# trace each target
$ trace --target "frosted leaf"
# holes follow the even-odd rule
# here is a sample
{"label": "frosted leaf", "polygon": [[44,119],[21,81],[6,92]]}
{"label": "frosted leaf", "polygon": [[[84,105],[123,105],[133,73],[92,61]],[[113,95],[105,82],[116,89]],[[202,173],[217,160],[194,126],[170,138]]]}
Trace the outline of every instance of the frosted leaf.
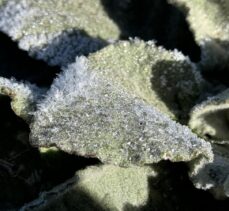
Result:
{"label": "frosted leaf", "polygon": [[229,4],[228,0],[208,0],[210,1],[202,0],[169,0],[169,2],[179,7],[184,10],[187,14],[187,19],[190,24],[191,28],[194,32],[196,40],[199,43],[206,38],[225,40],[228,40],[229,36],[229,22],[228,24],[229,16]]}
{"label": "frosted leaf", "polygon": [[[27,36],[20,40],[19,46],[23,49],[29,50],[29,54],[37,59],[45,60],[50,65],[54,65],[65,66],[75,61],[76,55],[86,55],[90,53],[94,52],[106,46],[107,42],[97,38],[92,38],[90,37],[82,31],[67,30],[63,32],[57,33],[49,38],[51,39],[44,41],[48,44],[41,47],[34,45],[41,41],[44,37],[43,35],[37,36]],[[34,44],[32,48],[30,45],[32,39]]]}
{"label": "frosted leaf", "polygon": [[31,113],[35,110],[35,106],[37,102],[41,97],[44,92],[44,90],[39,88],[34,85],[27,83],[17,82],[16,80],[12,79],[8,79],[0,77],[0,94],[2,95],[6,95],[10,97],[12,101],[11,106],[14,112],[19,116],[28,121],[31,119]]}
{"label": "frosted leaf", "polygon": [[[103,165],[105,166],[91,167],[76,173],[76,177],[48,192],[42,193],[38,199],[26,205],[20,209],[21,211],[42,209],[43,210],[55,210],[61,207],[66,210],[71,210],[72,207],[77,207],[78,210],[125,210],[126,203],[136,206],[144,205],[147,203],[149,191],[148,184],[148,177],[155,177],[156,173],[149,167],[137,167],[125,168],[109,165]],[[87,199],[87,203],[83,202]],[[62,203],[64,199],[65,203]]]}
{"label": "frosted leaf", "polygon": [[[120,32],[118,28],[105,12],[100,0],[70,0],[66,1],[62,0],[49,0],[45,1],[41,0],[10,0],[0,6],[0,30],[1,30],[9,35],[15,40],[19,41],[19,47],[30,52],[30,54],[38,58],[46,61],[52,65],[66,65],[73,56],[85,54],[98,50],[106,45],[106,41],[110,39],[118,39]],[[62,54],[62,58],[59,56]]]}
{"label": "frosted leaf", "polygon": [[229,140],[229,127],[228,123],[229,111],[229,88],[223,92],[213,97],[210,97],[202,103],[196,106],[191,113],[190,116],[189,126],[198,134],[208,140],[213,144],[214,148],[214,162],[211,164],[207,164],[205,168],[202,169],[200,173],[196,178],[196,183],[197,187],[206,188],[211,188],[214,195],[218,198],[229,197],[229,187],[227,186],[227,182],[229,179],[229,146],[228,148]]}
{"label": "frosted leaf", "polygon": [[213,71],[217,70],[217,72],[226,67],[226,65],[228,69],[229,53],[229,42],[229,1],[227,0],[191,0],[169,0],[169,2],[181,9],[187,15],[187,19],[194,34],[196,42],[200,45],[202,54],[200,64],[202,71]]}
{"label": "frosted leaf", "polygon": [[118,80],[113,81],[119,86],[124,86],[128,91],[155,106],[160,110],[173,118],[185,120],[189,111],[202,92],[205,85],[205,82],[196,69],[195,65],[189,61],[189,59],[176,50],[172,51],[168,51],[160,47],[156,47],[153,42],[145,42],[136,39],[129,42],[121,42],[110,46],[94,54],[89,57],[90,67],[97,70],[106,77],[113,77]]}
{"label": "frosted leaf", "polygon": [[207,164],[204,168],[202,168],[196,176],[192,177],[193,182],[197,188],[206,189],[210,189],[210,190],[215,197],[219,199],[223,199],[227,197],[229,197],[229,188],[228,184],[229,178],[229,150],[228,146],[220,145],[215,145],[214,143],[213,148],[214,156],[214,162],[212,163]]}
{"label": "frosted leaf", "polygon": [[[43,102],[40,105],[34,116],[34,121],[31,125],[31,135],[30,140],[33,145],[42,147],[55,146],[66,152],[91,157],[98,157],[102,162],[128,166],[133,165],[140,165],[152,163],[156,163],[162,160],[170,160],[175,162],[184,161],[198,160],[198,166],[193,167],[196,173],[200,167],[199,160],[203,164],[212,160],[212,154],[210,144],[199,138],[194,134],[185,126],[180,125],[155,108],[155,104],[151,96],[155,92],[149,92],[150,88],[146,88],[150,83],[150,74],[154,67],[154,61],[164,55],[164,60],[184,61],[180,55],[175,59],[176,53],[168,52],[161,48],[157,48],[152,44],[145,44],[138,40],[131,42],[122,42],[116,45],[107,48],[100,52],[90,55],[88,59],[84,57],[77,58],[76,62],[70,65],[55,81]],[[179,74],[178,67],[173,73]],[[113,49],[113,54],[110,54],[110,49]],[[148,83],[145,79],[148,73]],[[150,52],[146,55],[145,56],[145,52]],[[166,92],[166,88],[162,91]]]}
{"label": "frosted leaf", "polygon": [[196,133],[205,138],[209,138],[216,140],[229,140],[229,127],[228,123],[229,113],[229,88],[221,93],[215,96],[211,97],[204,101],[200,104],[195,106],[191,112],[190,117],[189,125]]}

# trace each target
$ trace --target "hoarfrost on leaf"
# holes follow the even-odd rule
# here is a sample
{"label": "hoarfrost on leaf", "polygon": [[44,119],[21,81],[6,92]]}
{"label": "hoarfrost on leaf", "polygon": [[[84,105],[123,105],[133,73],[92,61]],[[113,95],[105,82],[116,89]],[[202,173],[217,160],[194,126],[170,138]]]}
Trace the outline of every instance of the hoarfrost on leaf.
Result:
{"label": "hoarfrost on leaf", "polygon": [[229,90],[227,89],[216,96],[210,97],[204,101],[200,104],[195,106],[190,115],[189,127],[198,134],[207,140],[212,143],[214,155],[214,159],[213,163],[206,165],[200,172],[196,177],[196,181],[197,187],[207,188],[211,188],[212,191],[216,198],[221,198],[228,197],[228,191],[229,191],[227,183],[229,176],[229,146],[228,148],[229,140],[229,127],[228,123],[229,105]]}
{"label": "hoarfrost on leaf", "polygon": [[11,106],[14,112],[19,116],[28,121],[31,119],[32,114],[35,110],[36,105],[39,99],[40,100],[45,91],[45,89],[41,89],[36,86],[32,84],[28,83],[17,82],[16,80],[12,79],[8,79],[1,77],[0,78],[0,94],[9,96],[12,99]]}
{"label": "hoarfrost on leaf", "polygon": [[[0,90],[1,104],[9,108],[10,97],[12,110],[24,120],[19,119],[24,129],[11,130],[18,121],[4,116],[3,128],[4,146],[12,137],[5,135],[13,130],[12,141],[13,150],[6,153],[10,157],[17,152],[21,153],[21,143],[31,149],[31,145],[39,148],[39,152],[36,156],[43,156],[50,167],[53,162],[64,160],[61,155],[58,160],[55,155],[65,153],[72,157],[95,158],[97,164],[101,162],[105,164],[87,168],[76,173],[75,177],[49,191],[41,193],[38,199],[23,206],[21,210],[37,210],[74,209],[76,205],[78,210],[127,210],[144,208],[150,196],[156,202],[152,204],[161,206],[167,196],[160,193],[157,186],[149,186],[148,179],[158,177],[169,184],[166,188],[167,195],[176,195],[177,188],[173,193],[169,191],[173,179],[161,177],[160,173],[167,171],[160,168],[160,164],[177,162],[185,167],[189,166],[189,177],[197,188],[211,191],[216,198],[223,199],[229,196],[229,116],[228,109],[229,89],[224,90],[229,83],[226,79],[208,79],[213,75],[224,76],[229,69],[229,0],[201,0],[158,0],[153,3],[127,0],[108,1],[98,0],[0,0],[0,31],[6,34],[31,56],[53,66],[61,66],[63,71],[54,81],[49,91],[32,84],[4,78],[14,76],[15,68],[8,68],[4,61],[6,57],[2,57],[2,77],[0,77]],[[9,61],[22,61],[28,69],[18,68],[19,75],[25,80],[32,76],[37,85],[50,85],[56,71],[46,75],[41,72],[46,69],[42,67],[30,72],[31,67],[9,44]],[[42,186],[49,184],[43,183],[43,176],[35,168],[34,172],[24,178],[18,176],[30,186],[41,180]],[[170,49],[178,48],[189,55],[194,62],[199,59],[199,53],[201,48],[201,60],[197,63],[193,63],[176,49],[170,52],[163,47]],[[223,92],[200,103],[209,93],[209,87],[215,92],[224,88]],[[146,40],[155,39],[157,40],[145,42],[137,38],[118,42],[119,38],[126,39],[130,36],[139,36]],[[14,180],[12,170],[0,159],[2,167],[7,169]],[[76,171],[69,160],[67,170]],[[89,197],[93,204],[82,202]],[[19,168],[26,168],[27,163],[21,165],[19,160]],[[157,21],[158,14],[162,17],[162,21]],[[13,123],[5,133],[4,128]],[[172,207],[169,201],[164,207]],[[50,169],[52,180],[55,173]],[[217,87],[212,86],[211,82],[216,82]],[[182,171],[182,178],[187,170]],[[49,159],[55,156],[54,161]],[[18,146],[13,143],[20,142]],[[8,114],[13,112],[8,109]],[[177,198],[182,198],[178,193]],[[179,9],[183,9],[183,15]],[[38,151],[33,149],[32,153]],[[184,124],[189,124],[189,128]]]}
{"label": "hoarfrost on leaf", "polygon": [[193,1],[185,0],[169,0],[169,2],[179,7],[184,10],[187,14],[187,18],[190,24],[191,29],[194,31],[195,37],[197,42],[199,43],[203,40],[207,38],[224,40],[228,40],[229,36],[229,26],[228,22],[229,12],[229,4],[228,0],[219,0],[221,1],[213,0],[206,1],[204,0],[191,0]]}
{"label": "hoarfrost on leaf", "polygon": [[[146,72],[150,69],[154,70],[154,60],[148,59],[150,54],[144,55],[145,51],[163,53],[169,58],[174,58],[172,52],[166,52],[162,48],[157,49],[153,44],[146,46],[139,40],[132,42],[123,42],[107,48],[100,52],[90,55],[88,59],[84,57],[77,58],[75,63],[70,65],[55,81],[43,102],[41,102],[38,109],[35,113],[33,122],[31,125],[31,135],[30,140],[33,145],[42,147],[55,146],[69,153],[90,157],[98,157],[102,162],[125,166],[150,164],[151,163],[156,163],[162,160],[170,160],[175,162],[182,161],[193,161],[191,168],[194,176],[204,164],[212,161],[213,157],[210,144],[199,138],[186,127],[181,125],[170,119],[167,115],[162,113],[156,108],[152,99],[146,95],[150,88],[145,92],[148,83],[138,75],[143,75],[140,70],[144,71],[149,80],[148,85],[150,84],[150,72]],[[124,52],[128,57],[121,59],[124,55],[120,52]],[[125,67],[127,71],[123,71],[119,67]],[[140,62],[144,60],[145,66]],[[112,56],[119,55],[118,58]],[[109,50],[112,49],[113,55]]]}
{"label": "hoarfrost on leaf", "polygon": [[214,161],[211,163],[205,165],[192,179],[193,182],[197,188],[206,189],[210,189],[210,190],[215,197],[215,198],[220,199],[224,199],[229,196],[229,188],[228,184],[229,178],[229,150],[228,146],[222,145],[213,144]]}
{"label": "hoarfrost on leaf", "polygon": [[[221,1],[213,0],[176,0],[169,0],[170,3],[176,6],[182,10],[187,15],[187,19],[194,34],[196,42],[198,43],[201,48],[201,54],[200,66],[203,71],[218,71],[219,75],[219,69],[228,68],[229,54],[228,55],[229,27],[229,0],[219,0]],[[214,74],[217,75],[217,73]]]}
{"label": "hoarfrost on leaf", "polygon": [[226,90],[216,96],[210,97],[206,100],[199,104],[195,106],[191,112],[190,117],[189,125],[191,129],[192,129],[198,134],[206,139],[210,138],[214,140],[222,141],[229,140],[229,127],[228,123],[229,113],[229,89],[226,89]]}
{"label": "hoarfrost on leaf", "polygon": [[181,53],[176,50],[172,51],[168,51],[161,47],[157,47],[153,41],[146,42],[136,39],[129,42],[120,42],[114,45],[111,45],[100,51],[89,56],[90,65],[92,69],[95,69],[105,76],[115,78],[114,82],[118,85],[125,87],[128,91],[149,103],[152,104],[164,113],[168,114],[171,117],[180,120],[185,120],[189,111],[195,103],[203,91],[205,86],[205,82],[197,70],[195,65],[186,57]]}
{"label": "hoarfrost on leaf", "polygon": [[[115,40],[119,38],[120,32],[116,25],[105,12],[100,0],[70,0],[66,1],[62,0],[49,0],[45,1],[41,0],[10,0],[0,7],[0,30],[8,34],[15,40],[19,41],[20,48],[28,51],[33,56],[39,59],[43,59],[52,65],[64,65],[68,64],[69,60],[77,55],[84,55],[104,47],[109,39]],[[63,57],[59,57],[61,53]]]}

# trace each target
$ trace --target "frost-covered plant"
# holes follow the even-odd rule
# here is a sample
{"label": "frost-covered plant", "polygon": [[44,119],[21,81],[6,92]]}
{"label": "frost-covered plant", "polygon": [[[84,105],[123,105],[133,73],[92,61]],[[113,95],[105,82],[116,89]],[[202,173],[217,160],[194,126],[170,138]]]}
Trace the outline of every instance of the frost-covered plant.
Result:
{"label": "frost-covered plant", "polygon": [[229,142],[229,127],[228,123],[229,105],[229,91],[228,89],[215,96],[211,97],[204,101],[200,104],[195,106],[191,112],[190,117],[189,126],[198,134],[202,137],[211,142],[214,150],[214,163],[206,165],[206,167],[202,169],[200,174],[207,186],[211,187],[211,188],[217,198],[222,198],[229,195],[228,183],[229,179],[229,150],[228,146]]}
{"label": "frost-covered plant", "polygon": [[229,127],[228,123],[229,105],[229,91],[227,88],[226,90],[216,96],[210,97],[206,100],[199,104],[194,107],[190,115],[190,117],[189,126],[198,134],[206,139],[210,138],[214,140],[223,141],[229,140]]}
{"label": "frost-covered plant", "polygon": [[37,102],[40,100],[45,92],[45,89],[41,89],[36,86],[29,83],[18,82],[14,79],[8,79],[0,77],[0,94],[5,95],[10,97],[12,101],[11,103],[12,109],[17,115],[21,117],[27,121],[30,121],[32,114],[35,110]]}
{"label": "frost-covered plant", "polygon": [[70,0],[66,1],[62,0],[49,0],[45,1],[41,0],[9,0],[4,4],[0,5],[0,29],[11,36],[13,40],[19,41],[20,48],[28,51],[30,55],[32,55],[39,59],[42,59],[52,65],[65,65],[71,62],[73,62],[76,55],[84,55],[97,50],[105,46],[108,40],[114,40],[119,38],[120,32],[117,25],[109,18],[104,9],[100,0]]}
{"label": "frost-covered plant", "polygon": [[[154,87],[150,89],[150,79],[155,71],[166,71],[155,64],[160,60],[160,58],[168,59],[174,67],[178,76],[180,70],[182,75],[182,63],[176,66],[176,61],[182,61],[186,67],[185,58],[178,53],[167,52],[151,43],[146,44],[138,40],[130,42],[121,42],[113,46],[108,47],[100,52],[90,55],[88,59],[84,57],[77,58],[75,63],[70,65],[55,81],[43,102],[40,103],[38,109],[35,113],[33,121],[31,125],[31,143],[36,146],[55,146],[69,153],[91,157],[98,157],[102,162],[125,166],[150,164],[151,163],[156,163],[162,160],[170,160],[175,162],[182,161],[191,162],[191,176],[196,175],[201,167],[207,162],[211,162],[213,157],[210,144],[199,138],[191,132],[188,128],[173,121],[166,115],[159,111],[162,100],[155,102],[157,98],[154,91]],[[197,76],[190,70],[194,79]],[[160,56],[153,59],[153,54]],[[171,101],[171,105],[167,104],[172,108],[174,102]],[[199,80],[190,82],[198,84]],[[168,79],[176,80],[170,77],[168,73]],[[167,80],[166,75],[162,83]],[[179,85],[180,80],[177,84],[176,89]],[[189,89],[187,95],[191,93]],[[187,92],[182,86],[184,92]],[[172,70],[168,68],[168,72]]]}
{"label": "frost-covered plant", "polygon": [[186,15],[191,29],[194,33],[195,39],[201,48],[202,51],[200,64],[202,71],[211,71],[215,72],[215,76],[222,69],[228,68],[229,54],[228,55],[229,27],[228,23],[229,11],[229,4],[228,0],[219,0],[221,1],[213,0],[208,1],[204,0],[169,0],[170,3],[176,6],[183,11]]}
{"label": "frost-covered plant", "polygon": [[169,2],[179,7],[184,10],[187,14],[187,19],[189,22],[191,28],[194,32],[196,40],[200,43],[203,40],[207,38],[224,40],[228,40],[229,36],[228,32],[229,32],[228,22],[229,8],[229,4],[227,0],[223,0],[219,1],[215,0],[211,0],[207,1],[203,0],[191,0],[193,1],[185,0],[169,0]]}
{"label": "frost-covered plant", "polygon": [[193,180],[198,182],[195,183],[198,189],[199,188],[209,189],[217,199],[224,199],[228,197],[229,197],[229,188],[228,184],[229,180],[229,155],[228,142],[227,145],[219,144],[212,144],[214,156],[214,162],[206,165],[199,172],[196,178],[194,175]]}
{"label": "frost-covered plant", "polygon": [[[136,207],[146,204],[147,196],[155,188],[147,189],[147,176],[157,176],[149,165],[165,160],[187,163],[189,170],[189,175],[195,187],[212,191],[217,198],[229,197],[228,104],[228,90],[207,100],[203,99],[213,90],[207,90],[209,84],[202,78],[201,73],[207,71],[228,70],[228,40],[228,1],[180,0],[169,0],[170,3],[186,12],[187,19],[196,41],[202,51],[201,61],[196,65],[177,50],[166,50],[152,41],[145,42],[138,39],[116,42],[126,32],[122,25],[117,25],[112,19],[103,1],[97,0],[0,0],[0,30],[19,43],[19,47],[34,57],[45,61],[50,65],[59,65],[63,69],[48,91],[26,82],[19,82],[14,79],[7,79],[0,77],[0,95],[10,96],[13,111],[30,125],[30,144],[40,148],[40,154],[44,150],[57,149],[73,155],[100,159],[105,165],[80,171],[75,178],[41,195],[39,199],[21,208],[25,210],[44,206],[65,209],[62,200],[69,200],[73,205],[79,191],[84,191],[103,207],[109,210],[125,210],[127,202]],[[131,9],[133,0],[119,1],[122,12],[131,14],[127,22],[132,23],[133,15]],[[180,19],[179,15],[169,22]],[[56,204],[56,197],[60,200]],[[174,39],[169,37],[168,42]],[[154,197],[158,198],[156,191]]]}

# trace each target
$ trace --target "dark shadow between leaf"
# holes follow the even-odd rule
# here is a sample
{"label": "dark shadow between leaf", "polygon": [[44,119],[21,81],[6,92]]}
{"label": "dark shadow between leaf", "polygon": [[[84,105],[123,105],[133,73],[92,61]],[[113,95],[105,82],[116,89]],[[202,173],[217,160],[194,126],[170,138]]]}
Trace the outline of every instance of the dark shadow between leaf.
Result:
{"label": "dark shadow between leaf", "polygon": [[[50,203],[46,206],[40,208],[39,210],[42,211],[108,211],[108,209],[102,206],[88,193],[84,190],[75,188],[70,190],[66,193],[61,196],[58,197],[58,200],[50,201]],[[26,209],[23,211],[30,210],[37,210],[36,208],[34,209]]]}
{"label": "dark shadow between leaf", "polygon": [[177,49],[185,55],[189,56],[192,61],[196,62],[200,60],[200,48],[195,42],[193,33],[192,33],[186,20],[186,16],[187,12],[182,12],[177,8],[166,1],[168,0],[132,0],[128,1],[106,0],[101,0],[104,7],[111,19],[115,21],[119,27],[121,31],[121,39],[127,39],[130,37],[138,37],[146,41],[149,40],[156,40],[157,44],[161,45],[170,50]]}
{"label": "dark shadow between leaf", "polygon": [[0,75],[1,77],[10,78],[14,78],[20,81],[28,81],[35,84],[39,86],[49,86],[52,82],[56,75],[60,70],[56,67],[52,67],[48,66],[45,62],[34,59],[29,56],[27,52],[19,49],[18,44],[10,39],[6,34],[0,33]]}
{"label": "dark shadow between leaf", "polygon": [[149,194],[147,204],[139,207],[135,207],[129,204],[127,204],[124,211],[173,211],[199,211],[208,210],[227,211],[229,208],[229,199],[221,201],[215,199],[209,192],[201,190],[196,189],[193,185],[188,176],[188,169],[185,163],[174,163],[167,161],[162,161],[157,164],[152,165],[152,168],[158,172],[158,177],[149,177],[148,182]]}
{"label": "dark shadow between leaf", "polygon": [[[195,75],[191,69],[192,68],[189,63],[181,61],[167,60],[161,60],[155,64],[152,68],[152,72],[151,85],[152,89],[156,92],[159,99],[166,104],[167,108],[169,108],[171,112],[175,114],[177,119],[181,121],[185,124],[189,116],[189,112],[193,107],[200,96],[200,91],[194,81],[196,82]],[[191,91],[184,91],[184,86]]]}

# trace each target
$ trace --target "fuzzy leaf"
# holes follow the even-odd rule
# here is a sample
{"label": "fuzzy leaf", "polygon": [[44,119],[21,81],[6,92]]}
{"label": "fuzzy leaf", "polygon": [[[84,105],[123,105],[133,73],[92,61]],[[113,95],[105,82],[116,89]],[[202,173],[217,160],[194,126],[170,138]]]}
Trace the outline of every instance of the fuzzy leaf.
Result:
{"label": "fuzzy leaf", "polygon": [[14,112],[19,116],[28,121],[31,119],[32,113],[35,109],[37,101],[41,98],[45,91],[44,89],[41,89],[34,85],[27,83],[17,82],[16,80],[12,79],[8,79],[0,77],[0,94],[8,96],[12,99],[11,106]]}
{"label": "fuzzy leaf", "polygon": [[[182,55],[178,53],[167,52],[161,48],[157,48],[151,43],[145,44],[139,40],[131,42],[122,42],[109,47],[98,53],[91,55],[88,59],[84,57],[77,58],[76,62],[68,67],[55,81],[45,99],[39,106],[39,108],[34,117],[34,121],[31,125],[31,144],[38,146],[55,146],[69,153],[77,154],[90,157],[98,157],[102,162],[128,166],[135,164],[140,165],[158,162],[162,160],[170,160],[175,162],[184,161],[198,160],[198,166],[193,165],[195,175],[200,167],[213,159],[210,144],[199,138],[190,131],[187,127],[173,121],[166,115],[160,112],[158,104],[163,106],[163,101],[154,102],[155,96],[154,87],[151,92],[150,83],[151,72],[160,71],[160,66],[156,66],[157,61],[163,58],[175,63],[170,73],[179,75],[179,71],[183,73],[182,63],[187,67],[191,68]],[[169,95],[173,95],[169,91],[164,88],[163,91]],[[170,85],[179,86],[173,81],[169,81]],[[195,80],[195,74],[192,74],[192,68],[189,73]],[[176,60],[181,63],[176,67]]]}
{"label": "fuzzy leaf", "polygon": [[19,47],[30,52],[29,53],[39,59],[43,59],[52,65],[67,65],[77,55],[87,54],[97,50],[105,46],[108,39],[118,39],[120,32],[118,28],[105,12],[100,0],[70,0],[66,1],[62,0],[49,0],[45,1],[41,0],[10,0],[0,8],[0,30],[1,30],[9,35],[15,40],[19,41]]}

